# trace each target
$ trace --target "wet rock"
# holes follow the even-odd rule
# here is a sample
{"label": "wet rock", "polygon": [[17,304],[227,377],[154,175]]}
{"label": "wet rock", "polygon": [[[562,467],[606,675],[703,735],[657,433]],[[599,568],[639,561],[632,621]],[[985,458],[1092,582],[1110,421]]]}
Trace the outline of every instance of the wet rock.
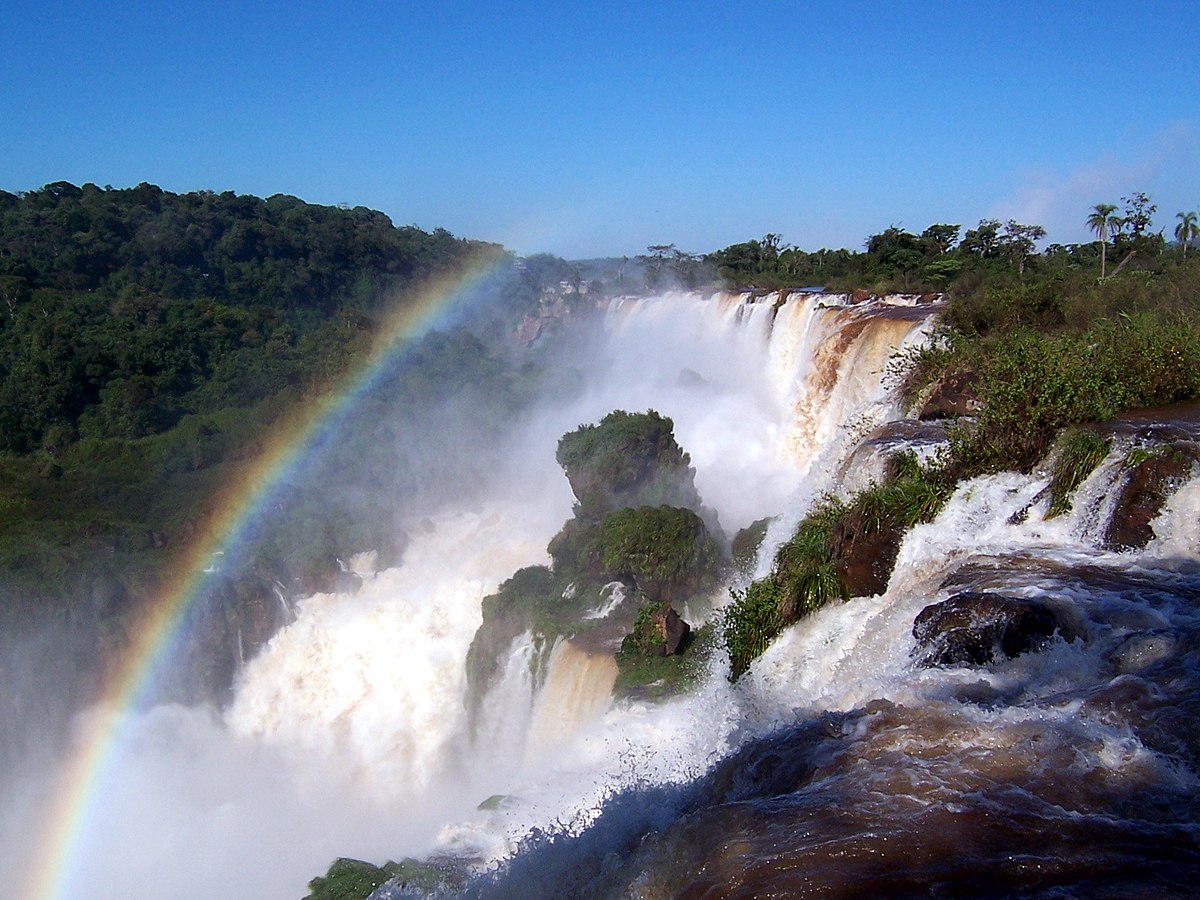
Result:
{"label": "wet rock", "polygon": [[852,597],[877,595],[885,591],[896,560],[904,530],[896,524],[870,522],[860,516],[848,516],[838,525],[833,537],[833,554],[838,561],[838,573],[846,589],[846,595]]}
{"label": "wet rock", "polygon": [[932,392],[918,413],[918,418],[922,420],[953,418],[978,414],[982,406],[976,391],[978,376],[973,372],[959,372],[949,373],[934,385]]}
{"label": "wet rock", "polygon": [[994,660],[998,653],[1009,658],[1040,648],[1058,632],[1070,639],[1070,630],[1053,609],[1041,602],[983,592],[965,592],[925,608],[914,621],[913,635],[917,642],[915,654],[922,666],[986,665]]}
{"label": "wet rock", "polygon": [[1118,674],[1128,674],[1142,671],[1167,658],[1174,652],[1178,643],[1174,636],[1166,632],[1150,632],[1130,635],[1113,649],[1109,658]]}
{"label": "wet rock", "polygon": [[1182,483],[1191,470],[1193,459],[1191,454],[1177,448],[1162,455],[1146,459],[1135,465],[1120,490],[1104,539],[1105,548],[1116,550],[1140,549],[1145,547],[1154,535],[1150,523],[1159,514],[1165,501]]}
{"label": "wet rock", "polygon": [[681,653],[686,646],[691,630],[690,625],[680,617],[674,608],[668,605],[662,605],[640,621],[634,637],[635,646],[642,648],[650,655],[659,656],[669,656]]}
{"label": "wet rock", "polygon": [[336,592],[342,594],[356,594],[361,587],[364,579],[356,572],[345,570],[338,570],[334,576],[334,587]]}

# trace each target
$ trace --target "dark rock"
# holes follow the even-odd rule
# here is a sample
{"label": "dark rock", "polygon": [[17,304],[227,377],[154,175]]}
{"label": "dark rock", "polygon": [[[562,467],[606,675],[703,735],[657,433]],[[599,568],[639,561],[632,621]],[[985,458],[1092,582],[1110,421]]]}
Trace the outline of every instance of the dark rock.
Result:
{"label": "dark rock", "polygon": [[844,585],[847,597],[870,596],[885,592],[903,537],[903,529],[898,525],[886,523],[869,523],[861,516],[847,516],[838,525],[833,536],[833,555],[838,561],[838,573]]}
{"label": "dark rock", "polygon": [[956,371],[946,375],[936,383],[931,394],[918,414],[918,418],[922,420],[938,419],[974,415],[980,411],[981,405],[976,389],[979,377],[973,372]]}
{"label": "dark rock", "polygon": [[1115,550],[1140,549],[1145,547],[1154,535],[1150,523],[1159,514],[1165,501],[1183,482],[1191,470],[1193,459],[1191,454],[1177,448],[1170,452],[1144,460],[1136,465],[1121,488],[1104,537],[1105,548]]}
{"label": "dark rock", "polygon": [[985,665],[993,661],[998,653],[1009,658],[1040,648],[1058,632],[1068,639],[1073,636],[1053,609],[1037,601],[984,592],[965,592],[923,609],[914,622],[913,635],[917,642],[916,654],[922,666]]}
{"label": "dark rock", "polygon": [[680,617],[673,607],[667,606],[659,609],[650,616],[647,624],[653,631],[655,639],[655,646],[660,646],[662,651],[659,655],[670,656],[681,651],[691,630],[689,624]]}

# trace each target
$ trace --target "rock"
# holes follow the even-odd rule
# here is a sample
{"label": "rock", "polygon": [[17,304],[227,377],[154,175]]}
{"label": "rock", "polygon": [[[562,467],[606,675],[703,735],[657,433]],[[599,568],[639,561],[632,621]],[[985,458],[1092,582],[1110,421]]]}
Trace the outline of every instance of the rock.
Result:
{"label": "rock", "polygon": [[976,391],[978,376],[973,372],[958,371],[947,374],[935,384],[931,393],[917,415],[920,420],[951,418],[978,414],[982,406]]}
{"label": "rock", "polygon": [[964,592],[953,596],[946,601],[928,606],[915,619],[912,633],[918,644],[915,653],[921,666],[987,665],[999,654],[1010,658],[1040,648],[1058,631],[1068,638],[1073,637],[1058,615],[1048,605],[1036,601],[985,592]]}
{"label": "rock", "polygon": [[1136,465],[1121,488],[1104,537],[1104,544],[1107,549],[1116,550],[1140,549],[1145,547],[1154,535],[1150,523],[1159,513],[1166,500],[1182,483],[1191,470],[1193,460],[1189,454],[1176,450],[1144,460]]}
{"label": "rock", "polygon": [[668,607],[655,613],[651,618],[651,623],[663,643],[664,655],[673,655],[681,651],[691,630],[689,624],[680,617],[673,607]]}
{"label": "rock", "polygon": [[860,517],[847,517],[836,528],[833,538],[833,553],[838,562],[838,573],[845,587],[846,595],[852,597],[877,595],[885,591],[896,560],[904,530],[896,524],[876,525],[865,521]]}
{"label": "rock", "polygon": [[674,437],[672,420],[651,410],[641,414],[614,409],[595,425],[583,425],[561,437],[555,457],[563,468],[581,511],[595,520],[606,513],[625,507],[669,505],[701,511],[701,507],[688,454],[682,451]]}
{"label": "rock", "polygon": [[689,624],[680,617],[673,607],[664,604],[638,619],[633,636],[633,645],[649,656],[670,656],[680,653],[684,650],[691,631]]}
{"label": "rock", "polygon": [[1130,635],[1111,651],[1109,658],[1118,674],[1129,674],[1142,671],[1167,658],[1175,652],[1178,641],[1169,633],[1160,631]]}

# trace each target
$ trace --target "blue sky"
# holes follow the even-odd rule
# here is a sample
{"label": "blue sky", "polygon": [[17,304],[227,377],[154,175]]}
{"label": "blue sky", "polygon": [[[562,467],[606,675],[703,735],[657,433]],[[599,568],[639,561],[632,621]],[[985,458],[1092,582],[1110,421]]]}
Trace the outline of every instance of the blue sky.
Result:
{"label": "blue sky", "polygon": [[0,188],[23,191],[56,180],[124,187],[148,180],[174,192],[205,188],[380,208],[397,222],[501,243],[520,253],[549,251],[566,257],[634,254],[657,242],[701,253],[772,231],[804,249],[861,245],[867,236],[894,223],[917,232],[935,221],[973,225],[986,216],[1044,225],[1059,243],[1090,239],[1083,222],[1091,205],[1143,190],[1160,206],[1153,227],[1173,231],[1176,212],[1200,207],[1200,2],[874,3],[466,3],[44,2],[11,0],[0,15],[6,34],[0,54]]}

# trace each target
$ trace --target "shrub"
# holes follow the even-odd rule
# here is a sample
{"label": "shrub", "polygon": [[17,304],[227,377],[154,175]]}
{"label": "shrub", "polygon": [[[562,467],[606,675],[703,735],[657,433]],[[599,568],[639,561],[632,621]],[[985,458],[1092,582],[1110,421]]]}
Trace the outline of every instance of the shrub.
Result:
{"label": "shrub", "polygon": [[732,604],[725,609],[722,621],[723,636],[730,660],[730,681],[736,681],[747,671],[752,661],[762,654],[788,623],[781,616],[783,587],[773,575],[752,583],[743,591],[731,590]]}
{"label": "shrub", "polygon": [[605,575],[609,577],[629,577],[650,600],[684,599],[702,590],[715,580],[720,561],[720,549],[697,514],[687,509],[665,506],[618,509],[601,519],[596,534],[597,546]]}

